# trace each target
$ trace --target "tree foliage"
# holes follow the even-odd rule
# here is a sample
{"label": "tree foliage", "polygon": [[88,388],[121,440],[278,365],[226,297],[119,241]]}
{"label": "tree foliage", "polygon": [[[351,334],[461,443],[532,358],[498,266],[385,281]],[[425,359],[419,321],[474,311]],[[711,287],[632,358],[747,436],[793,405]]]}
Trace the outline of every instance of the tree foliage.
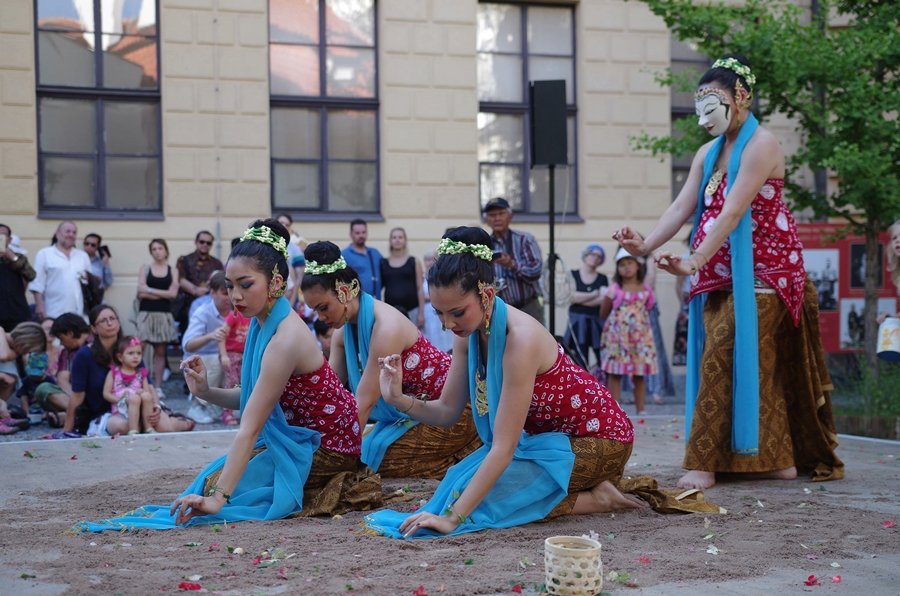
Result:
{"label": "tree foliage", "polygon": [[[900,2],[885,0],[818,0],[816,10],[780,0],[747,0],[739,5],[700,3],[690,0],[641,0],[663,20],[677,38],[695,43],[699,51],[713,58],[734,52],[748,57],[757,79],[755,93],[759,101],[757,112],[761,122],[774,113],[784,113],[796,123],[801,136],[801,148],[788,157],[786,182],[789,200],[795,208],[809,208],[817,217],[843,217],[853,232],[865,235],[870,263],[877,254],[877,235],[900,216]],[[696,150],[703,137],[677,135],[673,138],[638,137],[635,145],[655,152],[683,152],[691,143]],[[839,182],[825,194],[793,182],[801,168],[827,169]],[[872,280],[867,280],[867,338],[872,338],[871,353],[874,361],[875,303],[875,267],[870,267]]]}

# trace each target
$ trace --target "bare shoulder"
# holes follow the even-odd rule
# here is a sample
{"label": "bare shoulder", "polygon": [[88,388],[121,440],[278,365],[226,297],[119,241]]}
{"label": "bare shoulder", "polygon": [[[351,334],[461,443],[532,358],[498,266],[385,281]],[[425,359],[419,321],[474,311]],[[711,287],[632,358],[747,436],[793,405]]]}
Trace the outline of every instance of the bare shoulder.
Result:
{"label": "bare shoulder", "polygon": [[508,315],[506,348],[504,358],[515,364],[516,368],[535,375],[548,369],[555,362],[557,350],[557,342],[546,328],[529,315],[520,311],[509,309]]}

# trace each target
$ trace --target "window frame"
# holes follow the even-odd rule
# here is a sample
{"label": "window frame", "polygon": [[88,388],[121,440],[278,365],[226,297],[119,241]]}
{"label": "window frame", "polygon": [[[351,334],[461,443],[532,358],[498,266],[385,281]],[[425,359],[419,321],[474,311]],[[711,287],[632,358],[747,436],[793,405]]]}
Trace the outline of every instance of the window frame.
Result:
{"label": "window frame", "polygon": [[[277,158],[272,155],[270,143],[270,205],[273,212],[286,212],[296,219],[311,221],[345,221],[349,215],[363,216],[370,222],[384,221],[381,211],[380,99],[378,1],[373,0],[373,31],[372,36],[373,68],[373,96],[369,98],[327,95],[327,47],[369,47],[340,44],[327,44],[326,0],[318,0],[318,54],[319,96],[273,94],[271,88],[271,66],[267,74],[269,78],[270,135],[271,142],[271,116],[273,108],[314,110],[319,114],[319,158]],[[329,157],[328,120],[330,112],[353,111],[372,112],[374,119],[374,160],[334,159]],[[328,207],[330,179],[327,166],[331,163],[373,163],[375,170],[375,186],[373,210],[333,210]],[[277,163],[318,164],[318,207],[305,208],[276,204],[275,171]],[[267,47],[270,51],[273,42],[270,34]]]}
{"label": "window frame", "polygon": [[[508,162],[495,162],[478,160],[479,170],[479,212],[481,208],[481,166],[518,166],[520,185],[522,192],[522,205],[516,211],[517,220],[525,222],[542,222],[550,220],[550,212],[532,211],[532,194],[529,188],[530,174],[536,168],[547,168],[542,165],[535,166],[531,164],[531,113],[529,97],[529,64],[531,56],[552,57],[555,55],[529,53],[528,40],[528,10],[533,7],[550,8],[570,11],[572,27],[571,42],[572,92],[573,104],[566,104],[566,120],[573,119],[573,138],[568,139],[573,148],[572,163],[566,165],[562,173],[557,165],[554,175],[558,182],[560,175],[569,176],[569,169],[573,170],[572,204],[568,210],[561,209],[565,202],[556,197],[556,217],[565,217],[568,222],[579,222],[578,161],[578,93],[577,14],[575,5],[543,2],[518,2],[514,0],[480,0],[478,4],[493,4],[514,6],[520,10],[519,34],[521,41],[518,55],[521,59],[522,102],[484,101],[479,99],[478,113],[520,116],[523,120],[523,160],[521,164]],[[495,52],[502,55],[514,55],[508,52]],[[476,51],[476,61],[481,52]]]}
{"label": "window frame", "polygon": [[[93,63],[94,85],[90,87],[40,84],[40,33],[55,30],[40,27],[38,5],[41,0],[33,0],[33,20],[35,71],[38,217],[55,219],[76,217],[82,219],[105,220],[164,220],[164,173],[162,136],[160,0],[154,0],[155,20],[155,36],[138,36],[155,39],[156,67],[156,86],[151,89],[104,88],[103,83],[105,50],[93,51]],[[43,126],[41,115],[43,99],[92,101],[95,115],[95,141],[93,154],[43,151],[41,141]],[[104,108],[107,101],[138,103],[155,107],[157,118],[155,140],[157,152],[153,154],[117,154],[108,152],[104,129],[105,123]],[[154,209],[125,209],[107,206],[107,158],[124,157],[151,157],[157,159],[157,174],[156,178],[158,203]],[[93,204],[89,206],[71,206],[47,205],[44,190],[44,157],[65,157],[91,157],[94,164]],[[93,32],[95,48],[101,47],[104,33],[100,0],[92,0],[94,24],[101,23]]]}

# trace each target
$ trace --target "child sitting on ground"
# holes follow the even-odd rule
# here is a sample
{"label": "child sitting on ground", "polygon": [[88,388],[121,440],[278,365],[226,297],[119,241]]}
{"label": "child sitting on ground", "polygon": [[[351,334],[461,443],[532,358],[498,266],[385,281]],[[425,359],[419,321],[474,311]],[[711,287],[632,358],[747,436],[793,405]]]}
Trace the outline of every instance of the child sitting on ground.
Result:
{"label": "child sitting on ground", "polygon": [[[226,336],[219,341],[219,358],[224,374],[224,388],[229,389],[240,385],[241,375],[244,345],[251,320],[233,309],[225,318]],[[235,425],[239,423],[238,410],[223,409],[222,420],[226,425]]]}
{"label": "child sitting on ground", "polygon": [[158,432],[156,428],[148,422],[150,418],[159,408],[156,394],[148,380],[148,371],[142,364],[142,344],[140,339],[132,336],[124,336],[119,340],[115,351],[114,362],[111,366],[104,385],[103,394],[105,399],[113,404],[111,412],[127,418],[129,427],[128,435],[140,434],[142,428],[149,433]]}

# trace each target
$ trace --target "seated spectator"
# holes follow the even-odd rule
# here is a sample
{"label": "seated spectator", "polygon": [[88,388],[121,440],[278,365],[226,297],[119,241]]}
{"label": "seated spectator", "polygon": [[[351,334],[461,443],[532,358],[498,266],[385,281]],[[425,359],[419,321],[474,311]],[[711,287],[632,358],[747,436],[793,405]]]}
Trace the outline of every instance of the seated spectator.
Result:
{"label": "seated spectator", "polygon": [[335,329],[323,321],[316,319],[313,324],[316,340],[326,359],[330,359],[331,347],[331,340]]}
{"label": "seated spectator", "polygon": [[51,373],[55,380],[44,382],[38,385],[34,393],[35,401],[44,411],[47,423],[54,428],[61,428],[65,421],[65,414],[71,392],[71,366],[73,355],[91,339],[90,328],[80,315],[72,313],[65,313],[53,321],[50,331],[51,336],[60,343],[60,348],[57,352],[55,360],[51,360]]}
{"label": "seated spectator", "polygon": [[142,364],[142,344],[139,338],[132,336],[125,336],[118,341],[114,352],[113,363],[106,378],[103,391],[104,398],[112,404],[112,412],[128,419],[128,434],[133,435],[142,432],[155,433],[154,416],[160,409],[158,398],[148,380],[148,371]]}
{"label": "seated spectator", "polygon": [[32,382],[32,377],[46,373],[46,338],[40,325],[33,322],[24,322],[19,324],[10,332],[0,330],[0,434],[12,434],[21,430],[28,428],[27,407],[21,409],[17,416],[13,416],[7,402],[16,390],[27,386],[24,382]]}

